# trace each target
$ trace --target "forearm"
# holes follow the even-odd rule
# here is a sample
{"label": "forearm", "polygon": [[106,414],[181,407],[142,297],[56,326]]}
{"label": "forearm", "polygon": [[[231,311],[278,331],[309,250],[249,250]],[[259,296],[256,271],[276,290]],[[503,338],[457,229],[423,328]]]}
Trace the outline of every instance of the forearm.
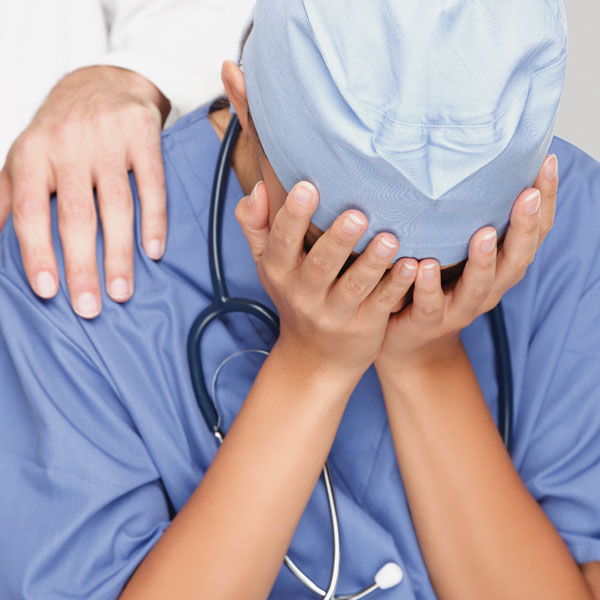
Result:
{"label": "forearm", "polygon": [[466,354],[461,344],[456,357],[429,369],[388,376],[379,372],[397,457],[420,546],[438,597],[442,600],[545,598],[550,599],[590,599],[591,595],[581,573],[554,527],[526,488],[512,464],[489,412]]}
{"label": "forearm", "polygon": [[267,597],[277,576],[297,525],[322,470],[354,383],[344,384],[314,372],[308,373],[299,368],[299,361],[292,363],[276,346],[264,365],[216,457],[197,489],[135,573],[122,596],[125,600],[174,598],[263,599]]}

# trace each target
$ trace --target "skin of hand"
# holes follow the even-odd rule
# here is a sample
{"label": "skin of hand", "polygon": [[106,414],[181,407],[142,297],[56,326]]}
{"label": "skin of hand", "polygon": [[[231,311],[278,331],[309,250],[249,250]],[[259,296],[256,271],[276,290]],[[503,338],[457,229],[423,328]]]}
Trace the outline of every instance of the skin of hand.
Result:
{"label": "skin of hand", "polygon": [[49,196],[56,191],[58,202],[58,221],[64,256],[68,290],[75,313],[85,318],[93,318],[101,312],[101,299],[96,254],[97,217],[93,191],[95,187],[104,236],[104,267],[107,293],[116,303],[128,300],[133,292],[133,208],[128,171],[133,168],[140,195],[143,246],[149,257],[156,260],[163,255],[166,237],[166,198],[160,136],[162,125],[170,109],[169,102],[151,82],[135,72],[111,66],[94,66],[71,72],[55,86],[27,128],[12,145],[0,177],[0,229],[11,211],[27,277],[34,292],[43,298],[51,298],[57,293],[59,277],[51,239]]}
{"label": "skin of hand", "polygon": [[416,272],[413,301],[400,312],[391,317],[385,340],[375,364],[379,373],[386,374],[396,370],[402,373],[408,369],[428,366],[435,361],[454,354],[460,343],[460,332],[479,316],[495,307],[505,293],[523,278],[537,251],[554,222],[558,181],[558,163],[555,155],[547,157],[532,188],[526,190],[519,196],[512,209],[510,223],[501,249],[497,250],[497,235],[493,227],[485,227],[475,233],[470,242],[468,260],[462,275],[455,284],[444,289],[441,284],[441,271],[439,263],[431,258],[411,263]]}

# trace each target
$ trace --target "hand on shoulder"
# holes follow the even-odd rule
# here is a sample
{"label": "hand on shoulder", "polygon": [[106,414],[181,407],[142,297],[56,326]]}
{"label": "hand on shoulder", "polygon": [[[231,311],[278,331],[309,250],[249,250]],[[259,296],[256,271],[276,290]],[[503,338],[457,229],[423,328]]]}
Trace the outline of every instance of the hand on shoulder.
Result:
{"label": "hand on shoulder", "polygon": [[51,238],[49,197],[57,192],[59,226],[70,298],[76,313],[85,318],[94,318],[102,310],[96,253],[97,216],[93,193],[95,187],[104,235],[105,254],[104,259],[107,293],[116,302],[126,301],[133,294],[133,208],[128,171],[133,169],[140,194],[142,217],[142,237],[145,250],[152,259],[159,259],[164,251],[166,235],[166,198],[160,136],[162,125],[169,111],[169,102],[152,83],[137,73],[116,67],[94,66],[77,70],[64,77],[50,93],[29,126],[14,142],[0,176],[0,228],[12,210],[15,230],[19,239],[25,270],[32,289],[41,297],[50,298],[58,292],[58,271]]}

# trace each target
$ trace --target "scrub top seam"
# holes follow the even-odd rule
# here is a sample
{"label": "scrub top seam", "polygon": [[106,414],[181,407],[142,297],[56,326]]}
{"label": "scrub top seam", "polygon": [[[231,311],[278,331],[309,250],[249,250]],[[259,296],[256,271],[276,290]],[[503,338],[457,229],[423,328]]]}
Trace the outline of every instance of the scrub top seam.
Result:
{"label": "scrub top seam", "polygon": [[[389,428],[389,422],[386,414],[384,425],[377,445],[377,449],[374,456],[365,488],[361,495],[361,499],[356,501],[362,506],[365,507],[365,499],[369,490],[370,490],[372,481],[374,477],[375,473],[375,468],[379,459],[380,454],[384,439]],[[397,460],[394,453],[394,461],[397,467]]]}

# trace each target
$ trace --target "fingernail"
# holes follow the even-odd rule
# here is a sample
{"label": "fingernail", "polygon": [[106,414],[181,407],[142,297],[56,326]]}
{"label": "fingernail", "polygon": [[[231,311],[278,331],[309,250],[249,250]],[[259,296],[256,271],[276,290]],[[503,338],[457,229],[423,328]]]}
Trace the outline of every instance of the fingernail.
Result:
{"label": "fingernail", "polygon": [[113,299],[119,300],[128,298],[130,294],[130,289],[128,281],[125,278],[119,277],[113,280],[110,285],[109,291],[110,295]]}
{"label": "fingernail", "polygon": [[394,252],[396,248],[396,244],[391,241],[385,237],[380,237],[375,246],[375,254],[379,257],[388,257]]}
{"label": "fingernail", "polygon": [[365,221],[357,215],[351,212],[346,218],[342,224],[342,229],[347,233],[353,235],[359,233],[362,229],[365,223]]}
{"label": "fingernail", "polygon": [[296,202],[300,205],[305,205],[309,203],[314,199],[315,195],[314,190],[307,184],[299,184],[294,191],[294,198]]}
{"label": "fingernail", "polygon": [[539,209],[541,202],[541,195],[538,189],[536,191],[529,195],[525,202],[525,212],[530,215],[536,214]]}
{"label": "fingernail", "polygon": [[480,246],[482,253],[488,253],[492,252],[496,244],[497,233],[495,231],[489,234],[488,234],[482,238]]}
{"label": "fingernail", "polygon": [[409,279],[413,277],[417,268],[418,267],[410,263],[403,263],[401,274],[403,278]]}
{"label": "fingernail", "polygon": [[546,161],[544,168],[544,174],[547,179],[553,179],[557,176],[558,172],[558,165],[557,156],[553,154]]}
{"label": "fingernail", "polygon": [[96,297],[92,293],[86,292],[78,296],[75,306],[75,310],[82,318],[93,318],[99,314],[99,306]]}
{"label": "fingernail", "polygon": [[52,274],[46,271],[41,271],[37,276],[35,281],[36,289],[38,295],[44,298],[49,298],[55,295],[57,288],[55,280]]}
{"label": "fingernail", "polygon": [[249,197],[248,198],[248,205],[251,206],[256,202],[258,195],[258,187],[264,182],[260,181],[259,181],[254,187]]}
{"label": "fingernail", "polygon": [[163,251],[163,245],[161,241],[157,239],[152,239],[148,244],[147,250],[147,254],[150,258],[154,260],[158,260],[162,257]]}
{"label": "fingernail", "polygon": [[431,280],[434,278],[435,274],[436,265],[434,262],[433,264],[429,264],[424,266],[423,269],[423,279],[427,280]]}

